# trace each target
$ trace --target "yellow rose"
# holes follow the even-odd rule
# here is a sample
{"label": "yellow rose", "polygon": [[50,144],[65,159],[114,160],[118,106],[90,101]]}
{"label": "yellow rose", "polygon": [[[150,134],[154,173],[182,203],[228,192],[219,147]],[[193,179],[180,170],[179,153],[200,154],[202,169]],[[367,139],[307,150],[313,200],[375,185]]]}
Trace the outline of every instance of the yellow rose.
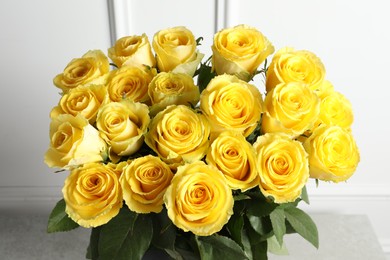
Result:
{"label": "yellow rose", "polygon": [[54,85],[61,89],[65,92],[80,85],[93,84],[104,84],[106,78],[104,77],[109,70],[109,63],[108,59],[102,51],[98,50],[92,50],[94,51],[89,51],[80,58],[73,59],[66,67],[63,72],[55,77],[53,81]]}
{"label": "yellow rose", "polygon": [[352,176],[355,171],[360,160],[360,154],[356,143],[350,131],[347,130],[339,126],[329,126],[323,125],[314,130],[314,131],[310,137],[304,142],[304,146],[309,155],[310,177],[326,181],[338,182],[347,180]]}
{"label": "yellow rose", "polygon": [[119,39],[115,42],[115,45],[108,49],[108,55],[110,59],[114,62],[117,67],[128,66],[140,66],[145,65],[151,67],[155,67],[156,62],[147,36],[145,34],[141,34],[143,35],[126,36]]}
{"label": "yellow rose", "polygon": [[160,72],[156,77],[155,76],[149,85],[148,91],[151,101],[152,105],[150,108],[151,114],[154,115],[165,108],[170,105],[187,105],[192,104],[193,107],[198,103],[200,94],[199,92],[199,88],[195,85],[192,77],[186,74],[181,73],[165,72]]}
{"label": "yellow rose", "polygon": [[256,163],[255,152],[251,144],[247,142],[244,136],[239,133],[231,131],[225,131],[220,134],[212,143],[210,148],[206,156],[206,162],[210,165],[216,166],[224,175],[230,188],[235,190],[238,189],[245,191],[259,185],[259,178]]}
{"label": "yellow rose", "polygon": [[354,117],[351,103],[344,95],[338,92],[334,91],[333,92],[324,97],[321,101],[320,106],[320,113],[316,125],[326,124],[327,125],[337,125],[346,129],[350,129],[354,119]]}
{"label": "yellow rose", "polygon": [[199,161],[179,167],[177,172],[174,176],[171,183],[164,196],[164,200],[167,210],[168,216],[176,226],[186,232],[190,231],[196,235],[201,236],[206,236],[211,235],[221,230],[223,226],[227,223],[230,217],[233,213],[233,198],[232,193],[222,173],[214,167],[207,165],[203,162]]}
{"label": "yellow rose", "polygon": [[185,73],[191,76],[193,76],[200,62],[204,55],[198,52],[196,47],[197,43],[192,32],[185,27],[179,26],[158,31],[154,36],[152,44],[156,55],[158,69],[163,72],[174,71],[180,73]]}
{"label": "yellow rose", "polygon": [[315,90],[319,88],[323,81],[325,76],[325,68],[322,62],[314,53],[304,50],[296,50],[287,47],[279,50],[274,56],[268,68],[266,80],[266,88],[267,92],[281,83],[298,82],[302,83],[309,87],[310,89]]}
{"label": "yellow rose", "polygon": [[260,135],[253,145],[257,155],[257,162],[260,178],[260,182],[259,186],[264,196],[273,198],[274,202],[281,203],[294,202],[301,194],[301,192],[309,177],[309,171],[307,155],[301,142],[292,140],[289,136],[282,134],[272,134]]}
{"label": "yellow rose", "polygon": [[285,133],[293,137],[296,137],[312,127],[317,119],[320,112],[320,101],[317,95],[307,87],[301,83],[293,82],[285,83],[280,84],[267,93],[264,103],[264,113],[262,119],[262,131],[265,133],[278,132]]}
{"label": "yellow rose", "polygon": [[44,160],[49,167],[55,167],[67,169],[83,164],[91,162],[101,162],[107,158],[107,146],[103,139],[99,136],[99,132],[87,122],[89,121],[80,115],[74,116],[67,114],[62,114],[51,120],[50,127],[50,146],[45,155]]}
{"label": "yellow rose", "polygon": [[334,92],[334,87],[332,83],[328,80],[324,80],[318,87],[317,89],[314,89],[314,91],[321,100],[328,95]]}
{"label": "yellow rose", "polygon": [[205,90],[202,91],[200,99],[200,108],[211,124],[213,133],[217,134],[225,130],[233,130],[241,133],[246,137],[251,134],[258,124],[259,123],[262,111],[263,101],[259,90],[253,85],[239,79],[236,76],[224,74],[213,78],[209,83]]}
{"label": "yellow rose", "polygon": [[264,35],[255,28],[244,25],[239,25],[232,28],[223,29],[214,35],[214,41],[212,47],[212,62],[213,70],[219,75],[220,75],[225,73],[235,75],[243,80],[248,81],[253,77],[260,64],[264,62],[267,57],[275,51],[273,46]]}
{"label": "yellow rose", "polygon": [[123,203],[121,187],[120,186],[118,174],[112,169],[104,164],[96,163],[89,163],[91,164],[86,164],[79,168],[73,169],[66,179],[62,190],[63,196],[66,203],[66,208],[65,210],[69,217],[80,225],[86,228],[95,227],[105,224],[118,214]]}
{"label": "yellow rose", "polygon": [[149,213],[151,212],[160,213],[163,207],[163,197],[168,186],[171,182],[173,175],[171,169],[158,157],[147,155],[148,156],[140,157],[134,160],[125,168],[123,173],[120,178],[120,182],[122,186],[124,200],[129,209],[138,213]]}
{"label": "yellow rose", "polygon": [[50,113],[50,117],[53,118],[61,114],[70,114],[75,116],[79,114],[86,118],[90,124],[95,124],[97,112],[101,105],[105,102],[106,98],[107,89],[105,85],[97,85],[83,86],[81,85],[75,88],[74,88],[63,94],[59,102],[58,106],[54,107]]}
{"label": "yellow rose", "polygon": [[169,164],[179,164],[185,162],[193,162],[202,159],[206,153],[209,146],[209,141],[210,127],[206,118],[201,114],[197,113],[189,107],[182,105],[172,105],[157,114],[151,121],[148,132],[145,137],[146,144],[157,153],[159,157]]}
{"label": "yellow rose", "polygon": [[109,144],[110,150],[110,155],[114,157],[113,153],[120,156],[127,156],[135,153],[142,146],[145,134],[150,120],[148,107],[145,105],[140,103],[136,103],[129,100],[124,100],[120,102],[112,102],[102,106],[97,115],[97,127],[105,141]]}
{"label": "yellow rose", "polygon": [[147,103],[151,100],[148,95],[148,86],[151,81],[155,75],[155,70],[153,69],[134,67],[129,67],[125,66],[117,70],[112,71],[108,77],[107,82],[108,94],[111,101],[118,102],[124,99],[129,99],[135,102],[142,102]]}

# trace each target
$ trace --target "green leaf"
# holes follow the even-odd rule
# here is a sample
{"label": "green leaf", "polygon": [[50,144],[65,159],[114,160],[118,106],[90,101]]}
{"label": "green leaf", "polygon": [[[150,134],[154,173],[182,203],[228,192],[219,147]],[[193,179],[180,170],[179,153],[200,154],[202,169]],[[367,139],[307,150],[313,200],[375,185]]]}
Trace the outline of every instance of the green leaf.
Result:
{"label": "green leaf", "polygon": [[278,205],[274,203],[260,200],[256,199],[252,199],[248,204],[247,208],[247,214],[251,216],[261,217],[268,216]]}
{"label": "green leaf", "polygon": [[302,190],[301,197],[302,200],[308,204],[310,204],[309,198],[308,195],[306,186],[304,186]]}
{"label": "green leaf", "polygon": [[91,232],[89,245],[88,245],[86,257],[87,259],[91,259],[93,260],[98,259],[99,256],[98,251],[98,245],[101,227],[100,225],[100,227],[92,228]]}
{"label": "green leaf", "polygon": [[148,249],[152,239],[153,233],[153,228],[150,214],[138,214],[131,211],[126,207],[123,207],[120,211],[118,215],[102,227],[100,234],[98,247],[99,253],[99,259],[103,260],[108,259],[114,259],[118,260],[127,259],[142,259],[143,256]]}
{"label": "green leaf", "polygon": [[270,215],[272,211],[276,208],[277,204],[271,203],[265,201],[252,199],[247,205],[247,212],[246,216],[252,228],[266,239],[268,237],[273,234],[272,226],[269,215]]}
{"label": "green leaf", "polygon": [[237,243],[230,239],[230,238],[218,235],[213,235],[209,236],[197,236],[195,237],[200,253],[201,259],[220,259],[229,260],[244,259],[248,259],[241,247]]}
{"label": "green leaf", "polygon": [[212,67],[203,63],[200,66],[200,67],[197,72],[198,73],[198,77],[197,84],[199,87],[200,94],[206,87],[211,80],[213,78],[217,75],[216,74],[215,72],[212,72]]}
{"label": "green leaf", "polygon": [[244,225],[244,219],[242,210],[241,212],[235,212],[235,214],[231,216],[228,223],[227,224],[227,228],[230,234],[232,239],[238,244],[241,246],[243,246],[242,239],[242,232]]}
{"label": "green leaf", "polygon": [[257,233],[252,229],[247,227],[246,231],[247,237],[250,243],[252,259],[261,260],[266,260],[268,259],[267,254],[267,247],[268,249],[267,239]]}
{"label": "green leaf", "polygon": [[246,138],[247,141],[251,144],[253,144],[261,134],[261,118],[260,120],[256,126],[256,127],[252,133],[247,137]]}
{"label": "green leaf", "polygon": [[69,217],[65,211],[66,205],[64,199],[59,200],[56,205],[53,209],[49,217],[47,229],[47,233],[51,233],[55,232],[68,231],[76,228],[80,226],[70,218]]}
{"label": "green leaf", "polygon": [[319,245],[318,231],[316,225],[309,215],[308,215],[303,211],[297,208],[286,208],[285,211],[285,215],[287,220],[298,234],[299,234],[314,246],[318,249]]}
{"label": "green leaf", "polygon": [[152,244],[156,247],[164,250],[172,257],[176,259],[180,259],[181,257],[179,253],[175,249],[175,243],[177,235],[176,228],[175,226],[169,218],[165,207],[161,212],[153,216],[153,237]]}
{"label": "green leaf", "polygon": [[280,245],[275,236],[273,236],[267,239],[268,251],[274,254],[279,255],[287,255],[289,254],[287,249],[284,243],[281,245]]}
{"label": "green leaf", "polygon": [[280,208],[276,208],[275,210],[271,212],[270,217],[274,234],[280,246],[284,245],[283,244],[283,237],[286,232],[285,217],[284,210]]}

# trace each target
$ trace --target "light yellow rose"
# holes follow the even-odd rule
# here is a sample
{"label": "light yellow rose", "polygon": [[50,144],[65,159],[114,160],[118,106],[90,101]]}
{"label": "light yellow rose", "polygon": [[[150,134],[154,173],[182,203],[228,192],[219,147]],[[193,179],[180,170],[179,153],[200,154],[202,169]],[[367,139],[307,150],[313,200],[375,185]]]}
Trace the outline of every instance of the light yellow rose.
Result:
{"label": "light yellow rose", "polygon": [[118,214],[123,203],[121,187],[120,186],[118,174],[112,169],[104,164],[96,163],[89,163],[73,170],[66,179],[62,191],[66,206],[65,210],[69,217],[80,225],[86,228],[95,227],[105,224]]}
{"label": "light yellow rose", "polygon": [[137,102],[149,103],[150,99],[148,93],[148,87],[153,78],[156,74],[155,69],[151,69],[144,67],[143,68],[137,67],[129,67],[125,66],[117,70],[113,70],[109,75],[107,81],[108,96],[111,101],[118,102],[124,99],[128,99]]}
{"label": "light yellow rose", "polygon": [[129,208],[131,210],[138,213],[148,213],[152,212],[159,213],[163,208],[163,197],[168,186],[170,185],[173,174],[170,168],[158,157],[147,155],[148,156],[140,157],[134,160],[125,168],[123,173],[120,178],[120,182],[122,186],[124,199],[126,204]]}
{"label": "light yellow rose", "polygon": [[66,92],[80,85],[92,84],[96,84],[96,85],[105,83],[105,76],[109,71],[109,63],[108,59],[104,53],[100,50],[93,50],[87,52],[80,58],[73,59],[64,69],[63,73],[59,74],[55,77],[53,81],[54,85]]}
{"label": "light yellow rose", "polygon": [[332,83],[328,80],[324,80],[314,91],[321,100],[327,96],[328,95],[334,92],[334,87]]}
{"label": "light yellow rose", "polygon": [[128,66],[137,67],[145,65],[151,67],[155,67],[156,62],[150,45],[149,40],[145,33],[141,35],[126,36],[119,39],[115,42],[114,46],[108,49],[108,55],[110,59],[114,62],[117,67]]}
{"label": "light yellow rose", "polygon": [[234,27],[221,30],[214,35],[214,41],[212,47],[212,69],[219,75],[226,73],[229,74],[235,75],[243,80],[248,81],[253,77],[260,64],[264,62],[266,58],[274,52],[274,48],[273,46],[264,35],[255,28],[245,25],[239,25]]}
{"label": "light yellow rose", "polygon": [[67,114],[62,114],[51,120],[50,127],[50,145],[45,155],[44,160],[49,167],[54,167],[68,169],[83,164],[91,162],[101,162],[107,158],[107,146],[103,139],[99,136],[99,132],[87,122],[89,121],[80,115],[74,116]]}
{"label": "light yellow rose", "polygon": [[258,124],[263,110],[263,100],[259,91],[255,86],[237,78],[236,76],[224,74],[213,78],[202,92],[200,99],[200,108],[211,124],[213,133],[217,134],[225,130],[233,130],[241,133],[246,137],[251,134]]}
{"label": "light yellow rose", "polygon": [[304,146],[309,155],[310,177],[326,181],[338,182],[347,180],[352,176],[356,169],[360,160],[360,154],[356,143],[350,131],[347,130],[339,126],[332,126],[322,125],[316,129],[308,139],[304,142]]}
{"label": "light yellow rose", "polygon": [[171,183],[164,196],[165,205],[167,209],[168,216],[175,225],[186,232],[190,231],[196,235],[201,236],[209,236],[221,230],[223,226],[227,223],[230,217],[233,213],[233,198],[232,193],[222,173],[215,168],[200,161],[184,165],[179,167],[177,172],[174,176]]}
{"label": "light yellow rose", "polygon": [[298,82],[303,83],[311,89],[314,90],[318,89],[323,82],[326,73],[325,68],[321,60],[312,52],[305,50],[296,50],[292,48],[286,47],[279,50],[274,56],[268,68],[266,79],[266,88],[267,92],[281,83]]}
{"label": "light yellow rose", "polygon": [[156,54],[157,66],[160,72],[167,72],[172,71],[180,73],[186,73],[192,77],[194,74],[200,62],[204,55],[198,52],[196,47],[197,45],[195,38],[192,32],[185,27],[181,26],[170,28],[159,31],[154,35],[152,45]]}
{"label": "light yellow rose", "polygon": [[273,198],[274,202],[281,204],[281,203],[294,202],[301,194],[301,192],[309,177],[309,171],[307,154],[302,144],[298,141],[292,140],[289,136],[282,134],[272,134],[260,135],[253,145],[256,151],[260,182],[259,187],[264,196]]}
{"label": "light yellow rose", "polygon": [[101,105],[106,102],[107,87],[104,85],[97,85],[83,86],[81,85],[75,88],[74,88],[63,94],[57,106],[53,108],[50,114],[50,117],[53,118],[61,114],[70,114],[75,116],[79,114],[86,118],[92,126],[95,123],[96,119],[97,112]]}
{"label": "light yellow rose", "polygon": [[124,100],[120,102],[112,102],[102,106],[98,113],[96,124],[104,140],[109,144],[110,152],[110,156],[126,156],[134,154],[143,145],[144,135],[147,131],[147,128],[150,121],[149,110],[147,106],[143,104],[133,102],[129,100]]}
{"label": "light yellow rose", "polygon": [[199,101],[199,88],[195,85],[192,77],[186,74],[181,73],[165,72],[161,72],[156,76],[155,76],[149,85],[148,92],[151,100],[152,106],[150,107],[151,115],[154,115],[163,110],[170,105],[191,105],[194,107]]}
{"label": "light yellow rose", "polygon": [[342,94],[338,92],[334,91],[330,93],[321,100],[320,107],[320,112],[319,117],[317,121],[316,126],[323,124],[330,125],[337,125],[346,129],[350,129],[352,125],[354,118],[352,106],[349,100]]}
{"label": "light yellow rose", "polygon": [[297,136],[312,128],[320,112],[320,100],[316,94],[306,86],[301,83],[293,82],[285,83],[280,84],[267,93],[264,102],[264,113],[262,119],[262,132],[265,133],[277,133],[275,132],[285,133],[293,137]]}
{"label": "light yellow rose", "polygon": [[243,192],[256,186],[259,184],[259,177],[256,164],[255,151],[250,143],[248,143],[242,134],[232,131],[225,131],[220,134],[212,143],[210,148],[206,156],[206,162],[210,165],[217,167],[224,175],[230,188],[235,190],[239,189]]}
{"label": "light yellow rose", "polygon": [[172,105],[157,114],[151,121],[148,132],[145,137],[145,141],[148,146],[157,153],[159,157],[169,164],[179,164],[185,162],[190,163],[202,159],[206,153],[209,146],[209,142],[210,126],[206,118],[201,114],[197,113],[189,107],[182,105]]}

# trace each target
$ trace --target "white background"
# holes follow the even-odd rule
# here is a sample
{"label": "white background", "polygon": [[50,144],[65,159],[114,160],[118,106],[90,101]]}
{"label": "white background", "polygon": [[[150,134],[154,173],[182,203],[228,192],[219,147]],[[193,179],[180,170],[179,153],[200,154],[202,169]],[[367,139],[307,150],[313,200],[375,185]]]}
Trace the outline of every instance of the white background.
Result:
{"label": "white background", "polygon": [[170,0],[129,1],[119,0],[109,6],[106,0],[34,0],[3,0],[0,5],[0,55],[1,59],[0,130],[0,214],[9,211],[33,211],[50,209],[60,197],[60,191],[66,173],[55,173],[43,163],[43,156],[49,144],[49,112],[59,99],[58,90],[52,83],[53,77],[62,71],[70,59],[82,56],[89,49],[100,49],[106,52],[112,41],[111,37],[146,33],[151,38],[156,31],[178,25],[187,26],[198,37],[203,36],[205,40],[200,48],[208,57],[211,53],[212,36],[218,29],[244,23],[255,27],[265,34],[277,49],[287,46],[313,51],[321,58],[327,70],[327,79],[352,102],[355,115],[353,133],[360,149],[361,162],[354,176],[346,183],[335,184],[321,183],[317,189],[312,181],[308,188],[312,205],[303,207],[310,212],[319,212],[368,215],[385,253],[390,254],[390,174],[389,170],[390,156],[389,88],[390,34],[388,28],[390,18],[386,0],[356,1],[284,0],[265,1],[255,0],[202,0],[198,1]]}

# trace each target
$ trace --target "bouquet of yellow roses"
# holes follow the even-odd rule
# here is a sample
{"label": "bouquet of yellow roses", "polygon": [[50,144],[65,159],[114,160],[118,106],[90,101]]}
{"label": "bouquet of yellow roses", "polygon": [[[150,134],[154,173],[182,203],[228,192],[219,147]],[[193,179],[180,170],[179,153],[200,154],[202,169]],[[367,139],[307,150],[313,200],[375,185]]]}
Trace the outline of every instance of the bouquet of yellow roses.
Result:
{"label": "bouquet of yellow roses", "polygon": [[[92,50],[70,61],[63,71],[54,78],[54,85],[62,90],[59,102],[50,112],[50,144],[44,159],[47,166],[69,171],[62,190],[63,197],[53,209],[48,222],[48,232],[67,231],[80,226],[92,229],[87,259],[141,259],[150,250],[161,250],[174,259],[266,259],[272,243],[282,248],[284,235],[296,232],[315,246],[319,246],[317,227],[310,216],[296,206],[301,201],[309,202],[305,186],[309,179],[338,182],[347,180],[355,171],[359,161],[359,152],[351,131],[353,116],[351,104],[326,78],[324,65],[316,55],[309,51],[286,47],[276,51],[270,41],[254,27],[239,25],[215,33],[211,57],[205,61],[197,47],[203,38],[196,39],[191,31],[181,26],[157,31],[151,43],[145,34],[120,38],[108,51],[107,57],[101,50]],[[256,86],[253,80],[256,75],[263,75],[263,86]],[[268,66],[266,59],[272,55],[272,59]]]}

